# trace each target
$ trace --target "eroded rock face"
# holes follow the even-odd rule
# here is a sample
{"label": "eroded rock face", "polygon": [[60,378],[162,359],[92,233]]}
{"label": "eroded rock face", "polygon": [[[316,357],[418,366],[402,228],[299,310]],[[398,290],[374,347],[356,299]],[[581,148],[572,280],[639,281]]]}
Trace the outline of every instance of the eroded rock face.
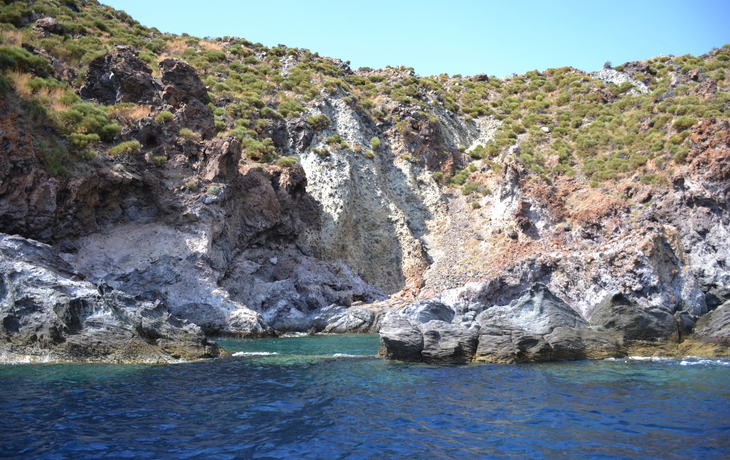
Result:
{"label": "eroded rock face", "polygon": [[79,92],[82,98],[94,100],[101,104],[108,105],[126,102],[151,104],[159,101],[159,86],[152,77],[152,71],[146,63],[138,58],[137,52],[130,46],[118,46],[113,50],[101,57],[95,59],[90,63],[85,83]]}
{"label": "eroded rock face", "polygon": [[644,309],[625,295],[620,293],[609,296],[593,310],[590,319],[591,326],[606,329],[623,344],[630,344],[634,342],[657,342],[672,341],[677,342],[679,338],[679,327],[672,313],[660,307]]}
{"label": "eroded rock face", "polygon": [[1,234],[0,242],[0,355],[4,361],[35,359],[117,362],[167,362],[220,356],[226,353],[212,342],[207,341],[201,329],[196,325],[172,316],[161,302],[138,301],[105,285],[98,286],[80,279],[62,259],[58,258],[49,246],[19,237]]}
{"label": "eroded rock face", "polygon": [[160,62],[159,66],[162,74],[161,78],[163,85],[163,99],[170,105],[174,107],[178,107],[182,104],[186,104],[195,99],[204,105],[210,102],[206,87],[198,76],[196,70],[186,62],[178,59],[169,58]]}
{"label": "eroded rock face", "polygon": [[[496,363],[607,358],[626,355],[621,342],[610,331],[602,327],[593,327],[575,311],[554,295],[544,284],[536,284],[506,306],[481,306],[482,312],[475,316],[475,311],[457,312],[446,304],[434,301],[419,302],[397,311],[388,312],[382,321],[380,354],[389,359],[430,362],[467,362],[471,361]],[[622,334],[630,335],[631,327],[629,323],[616,326],[613,331],[620,330]],[[658,324],[646,323],[645,329],[654,328],[653,333],[664,337]],[[677,325],[671,318],[676,332]]]}

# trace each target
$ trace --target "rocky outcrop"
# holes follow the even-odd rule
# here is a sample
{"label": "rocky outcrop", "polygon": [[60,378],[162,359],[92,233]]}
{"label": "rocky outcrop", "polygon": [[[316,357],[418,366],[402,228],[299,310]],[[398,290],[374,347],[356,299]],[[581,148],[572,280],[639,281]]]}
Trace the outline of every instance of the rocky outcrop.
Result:
{"label": "rocky outcrop", "polygon": [[178,59],[169,58],[160,62],[159,66],[162,74],[161,79],[164,86],[162,89],[163,93],[163,99],[170,105],[174,107],[179,107],[183,104],[187,104],[194,100],[198,101],[205,105],[210,102],[206,87],[199,78],[195,69],[186,62]]}
{"label": "rocky outcrop", "polygon": [[681,354],[687,356],[730,356],[730,300],[713,311],[702,317],[697,323],[694,331],[680,347]]}
{"label": "rocky outcrop", "polygon": [[595,308],[590,317],[591,326],[602,328],[608,331],[622,344],[628,345],[635,343],[652,343],[670,341],[678,342],[680,331],[674,315],[661,307],[650,308],[644,309],[625,295],[618,293],[608,297]]}
{"label": "rocky outcrop", "polygon": [[643,308],[624,294],[614,294],[606,298],[594,309],[589,322],[555,295],[545,285],[537,283],[507,305],[482,305],[478,308],[459,311],[439,301],[421,301],[404,308],[386,313],[382,321],[380,354],[389,359],[422,362],[479,362],[502,363],[587,359],[601,359],[634,355],[685,356],[691,349],[694,354],[709,356],[728,356],[728,336],[730,325],[727,305],[701,318],[693,335],[694,320],[686,313],[673,314],[661,308]]}
{"label": "rocky outcrop", "polygon": [[48,17],[37,19],[33,27],[34,30],[39,33],[42,37],[46,37],[52,34],[62,35],[66,33],[65,29],[55,18]]}
{"label": "rocky outcrop", "polygon": [[605,67],[597,71],[590,73],[592,77],[602,81],[607,84],[621,85],[623,83],[629,83],[633,86],[629,94],[645,94],[649,92],[649,88],[642,82],[634,79],[626,72],[619,71],[611,68],[605,68]]}
{"label": "rocky outcrop", "polygon": [[153,80],[151,68],[138,57],[138,53],[130,46],[117,46],[115,49],[101,57],[94,59],[89,65],[84,86],[80,90],[81,97],[94,100],[101,104],[109,105],[126,102],[151,104],[158,101],[159,84]]}
{"label": "rocky outcrop", "polygon": [[137,300],[104,284],[96,285],[82,279],[46,245],[19,237],[1,234],[0,239],[0,354],[3,361],[36,360],[121,362],[170,362],[220,356],[226,353],[214,343],[208,341],[200,328],[196,325],[171,315],[163,303]]}
{"label": "rocky outcrop", "polygon": [[380,330],[381,340],[380,353],[389,359],[430,362],[483,362],[504,363],[595,358],[602,358],[621,355],[620,344],[605,331],[598,329],[591,329],[586,321],[566,304],[551,293],[545,285],[537,284],[514,301],[505,306],[485,306],[483,312],[470,311],[459,314],[443,303],[434,301],[422,301],[400,310],[386,313]]}

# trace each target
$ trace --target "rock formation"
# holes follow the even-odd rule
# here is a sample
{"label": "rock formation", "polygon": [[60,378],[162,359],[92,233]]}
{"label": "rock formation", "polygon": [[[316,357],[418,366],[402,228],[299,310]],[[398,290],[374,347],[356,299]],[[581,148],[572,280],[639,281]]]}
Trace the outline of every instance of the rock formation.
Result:
{"label": "rock formation", "polygon": [[169,362],[223,356],[226,352],[207,340],[200,327],[170,314],[165,306],[158,301],[140,301],[103,283],[98,285],[82,280],[49,246],[19,237],[2,234],[0,238],[0,356],[3,361],[47,360],[101,362]]}
{"label": "rock formation", "polygon": [[[728,51],[723,48],[691,61],[684,57],[661,57],[589,73],[568,67],[507,77],[420,77],[406,67],[352,70],[342,61],[287,47],[269,48],[233,37],[213,40],[166,36],[90,3],[63,14],[90,14],[100,30],[76,28],[23,7],[15,27],[27,27],[3,43],[2,68],[29,73],[26,80],[0,79],[0,232],[43,242],[44,259],[23,262],[54,273],[45,289],[92,306],[45,313],[46,330],[27,315],[6,314],[4,337],[16,354],[30,343],[33,327],[42,352],[64,359],[142,360],[143,351],[118,351],[113,339],[108,352],[70,351],[69,344],[99,336],[94,317],[121,310],[114,331],[135,324],[135,343],[146,343],[154,360],[215,354],[215,347],[174,332],[177,323],[212,336],[261,337],[284,331],[336,332],[381,330],[383,354],[389,358],[433,362],[495,362],[595,358],[630,354],[727,354],[726,304],[730,298],[730,188],[730,126],[726,116]],[[109,36],[116,26],[135,31],[134,45],[115,46]],[[79,76],[80,42],[98,48],[83,55],[89,70]],[[196,352],[169,351],[177,343],[198,343]],[[7,249],[1,262],[10,266],[24,257]],[[161,318],[159,338],[145,326],[151,317]],[[90,284],[110,287],[112,293],[94,297]]]}

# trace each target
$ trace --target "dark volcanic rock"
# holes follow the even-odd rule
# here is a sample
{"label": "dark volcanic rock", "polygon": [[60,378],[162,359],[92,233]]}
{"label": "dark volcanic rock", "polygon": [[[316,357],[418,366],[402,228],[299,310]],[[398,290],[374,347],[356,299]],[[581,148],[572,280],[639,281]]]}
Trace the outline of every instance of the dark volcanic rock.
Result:
{"label": "dark volcanic rock", "polygon": [[152,71],[148,65],[138,57],[137,53],[131,46],[118,46],[103,56],[95,59],[90,63],[84,86],[80,90],[81,97],[95,100],[101,104],[108,105],[125,102],[152,104],[158,102],[158,96],[159,86],[152,77]]}
{"label": "dark volcanic rock", "polygon": [[694,333],[688,337],[686,341],[680,345],[680,351],[682,355],[703,356],[730,356],[730,300],[716,309],[705,315],[697,321]]}
{"label": "dark volcanic rock", "polygon": [[207,340],[199,327],[171,316],[160,302],[139,302],[120,291],[113,290],[104,284],[98,286],[78,279],[65,262],[53,253],[49,246],[16,236],[0,235],[0,352],[4,360],[45,359],[67,361],[142,362],[170,362],[179,359],[193,359],[219,356],[226,352]]}
{"label": "dark volcanic rock", "polygon": [[606,329],[615,337],[624,344],[640,341],[656,342],[670,340],[676,342],[679,338],[679,331],[677,322],[672,313],[658,308],[643,308],[623,294],[617,293],[607,298],[598,305],[591,315],[590,322],[592,326]]}
{"label": "dark volcanic rock", "polygon": [[162,61],[159,65],[162,75],[161,79],[164,85],[163,92],[163,97],[166,102],[174,107],[178,107],[184,103],[189,103],[193,98],[204,105],[210,102],[207,90],[205,86],[198,76],[196,70],[190,65],[184,61],[172,58],[169,58]]}
{"label": "dark volcanic rock", "polygon": [[383,319],[380,331],[381,342],[380,353],[389,359],[408,361],[439,362],[466,362],[472,359],[477,346],[479,325],[475,323],[451,324],[455,316],[455,311],[445,304],[434,301],[422,301],[410,305],[400,310],[388,312]]}
{"label": "dark volcanic rock", "polygon": [[617,350],[617,344],[607,333],[589,330],[585,320],[560,299],[553,295],[545,285],[535,284],[518,299],[505,306],[496,306],[488,309],[477,316],[476,321],[482,326],[475,359],[479,361],[496,362],[545,361],[549,360],[582,359],[588,357],[606,357],[614,355]]}
{"label": "dark volcanic rock", "polygon": [[287,130],[293,146],[297,151],[305,151],[311,144],[314,137],[314,132],[309,124],[304,118],[293,118],[287,122]]}
{"label": "dark volcanic rock", "polygon": [[488,308],[477,316],[475,321],[458,321],[465,318],[457,316],[449,306],[436,301],[422,301],[400,310],[386,313],[380,331],[381,339],[380,353],[389,359],[430,362],[464,362],[473,361],[510,363],[514,362],[604,358],[623,354],[617,341],[607,332],[590,328],[585,320],[560,299],[555,296],[543,284],[535,284],[518,299],[505,306],[495,306]]}
{"label": "dark volcanic rock", "polygon": [[175,119],[178,125],[186,127],[201,134],[202,139],[206,140],[214,138],[216,134],[214,116],[210,110],[200,101],[196,99],[190,99],[181,105],[175,116]]}

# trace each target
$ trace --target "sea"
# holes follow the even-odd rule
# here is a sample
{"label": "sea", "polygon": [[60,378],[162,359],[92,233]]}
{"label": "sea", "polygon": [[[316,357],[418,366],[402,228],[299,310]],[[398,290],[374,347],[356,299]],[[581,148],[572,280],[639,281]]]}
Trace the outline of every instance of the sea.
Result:
{"label": "sea", "polygon": [[378,335],[321,335],[271,339],[218,341],[234,356],[212,360],[163,365],[125,365],[33,363],[0,365],[0,458],[35,459],[498,459],[730,459],[730,360],[690,358],[680,360],[627,358],[614,360],[508,365],[431,365],[391,362],[377,356]]}

